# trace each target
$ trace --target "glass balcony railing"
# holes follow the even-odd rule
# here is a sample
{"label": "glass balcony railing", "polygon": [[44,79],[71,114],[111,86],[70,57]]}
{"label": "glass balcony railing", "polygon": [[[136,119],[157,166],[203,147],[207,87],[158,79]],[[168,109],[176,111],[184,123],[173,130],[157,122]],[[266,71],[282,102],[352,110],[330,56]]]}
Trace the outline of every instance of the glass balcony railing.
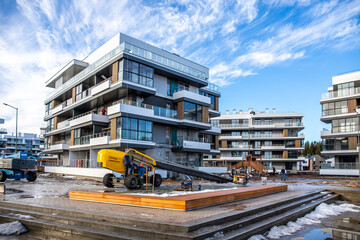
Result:
{"label": "glass balcony railing", "polygon": [[231,128],[242,127],[246,127],[250,126],[246,123],[244,124],[219,124],[220,126],[220,128]]}
{"label": "glass balcony railing", "polygon": [[203,87],[203,89],[207,89],[212,91],[219,92],[218,90],[218,86],[214,84],[210,83],[207,83],[209,84],[205,87]]}
{"label": "glass balcony railing", "polygon": [[206,74],[203,72],[188,66],[172,60],[160,55],[156,54],[152,52],[138,47],[129,43],[125,43],[125,49],[131,53],[138,56],[156,63],[159,64],[163,65],[172,69],[176,71],[184,73],[193,77],[198,78],[204,81],[207,81]]}
{"label": "glass balcony railing", "polygon": [[153,109],[154,111],[154,115],[159,116],[176,119],[178,119],[178,112],[175,110],[154,106],[148,104],[144,104],[139,102],[131,101],[126,99],[122,99],[113,103],[113,105],[120,104],[118,103],[123,104],[139,107],[149,109]]}
{"label": "glass balcony railing", "polygon": [[321,165],[321,169],[354,169],[358,170],[359,169],[358,164],[359,163],[338,163],[334,164],[328,163],[324,163],[322,164]]}
{"label": "glass balcony railing", "polygon": [[328,99],[332,98],[348,96],[353,95],[360,94],[360,87],[356,87],[358,88],[349,88],[343,89],[336,91],[332,91],[325,93],[322,94],[322,99]]}
{"label": "glass balcony railing", "polygon": [[168,109],[155,106],[153,106],[154,114],[154,115],[159,116],[170,118],[178,119],[178,112],[175,110]]}
{"label": "glass balcony railing", "polygon": [[85,135],[87,136],[82,136],[78,138],[74,138],[74,145],[79,145],[90,144],[90,140],[92,135]]}

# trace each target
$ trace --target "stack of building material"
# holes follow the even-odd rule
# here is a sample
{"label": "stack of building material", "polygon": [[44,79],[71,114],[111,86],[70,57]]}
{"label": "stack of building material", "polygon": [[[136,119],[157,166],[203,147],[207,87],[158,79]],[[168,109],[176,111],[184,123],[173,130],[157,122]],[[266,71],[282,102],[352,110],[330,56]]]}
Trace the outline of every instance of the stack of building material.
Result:
{"label": "stack of building material", "polygon": [[34,169],[36,165],[36,161],[31,159],[10,158],[9,158],[3,158],[5,159],[0,159],[0,168],[7,169],[14,169],[12,170],[21,169]]}

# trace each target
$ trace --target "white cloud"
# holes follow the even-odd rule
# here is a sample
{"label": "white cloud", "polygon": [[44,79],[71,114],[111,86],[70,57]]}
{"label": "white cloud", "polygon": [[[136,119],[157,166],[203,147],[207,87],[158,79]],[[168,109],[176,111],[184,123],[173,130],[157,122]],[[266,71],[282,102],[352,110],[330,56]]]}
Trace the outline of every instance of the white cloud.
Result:
{"label": "white cloud", "polygon": [[[44,87],[44,82],[73,58],[82,59],[118,32],[122,32],[204,64],[210,67],[210,81],[225,86],[253,74],[270,65],[305,57],[308,47],[323,47],[347,45],[354,46],[355,39],[359,37],[359,27],[358,18],[360,10],[360,1],[330,2],[316,4],[314,8],[309,6],[309,1],[287,1],[279,0],[267,1],[266,9],[259,9],[263,4],[255,0],[249,1],[223,1],[219,0],[181,1],[170,0],[158,3],[137,0],[127,1],[76,0],[71,2],[43,0],[35,1],[17,0],[17,13],[7,17],[8,22],[0,22],[0,102],[7,102],[20,108],[20,131],[38,132],[44,115],[44,101],[49,90]],[[276,11],[283,6],[294,6],[292,11],[296,11],[299,5],[305,13],[299,18],[300,23],[292,20],[293,14],[282,16],[288,22],[284,25],[281,19],[274,22],[270,11]],[[15,130],[14,111],[1,105],[0,111],[7,121],[5,126]],[[301,23],[301,17],[307,20]]]}

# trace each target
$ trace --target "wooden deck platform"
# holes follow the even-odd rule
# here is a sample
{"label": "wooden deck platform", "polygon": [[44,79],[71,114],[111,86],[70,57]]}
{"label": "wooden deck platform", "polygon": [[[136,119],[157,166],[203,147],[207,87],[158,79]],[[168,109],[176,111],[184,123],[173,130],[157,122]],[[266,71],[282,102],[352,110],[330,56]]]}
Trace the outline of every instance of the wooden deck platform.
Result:
{"label": "wooden deck platform", "polygon": [[185,211],[208,206],[225,203],[237,200],[285,191],[287,190],[287,185],[266,185],[262,186],[250,187],[216,191],[173,196],[164,197],[129,194],[115,193],[92,192],[88,191],[69,191],[69,199],[80,200],[118,204],[136,206],[180,210]]}

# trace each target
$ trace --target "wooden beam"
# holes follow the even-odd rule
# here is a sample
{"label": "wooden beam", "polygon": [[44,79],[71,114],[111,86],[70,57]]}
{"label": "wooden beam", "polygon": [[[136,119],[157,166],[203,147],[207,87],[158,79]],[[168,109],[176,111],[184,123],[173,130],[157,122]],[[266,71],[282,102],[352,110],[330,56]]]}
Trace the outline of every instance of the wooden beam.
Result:
{"label": "wooden beam", "polygon": [[117,82],[118,80],[118,74],[119,68],[118,70],[119,62],[117,61],[113,63],[112,66],[112,82],[113,84]]}
{"label": "wooden beam", "polygon": [[75,129],[71,130],[71,134],[70,145],[73,146],[74,144],[74,130]]}
{"label": "wooden beam", "polygon": [[351,99],[347,101],[348,109],[348,113],[352,113],[356,112],[355,110],[357,106],[357,104],[356,99]]}
{"label": "wooden beam", "polygon": [[117,118],[114,118],[109,121],[111,121],[110,128],[111,128],[110,133],[110,138],[111,140],[115,140],[116,138],[116,122]]}
{"label": "wooden beam", "polygon": [[178,102],[178,115],[179,119],[184,119],[184,101],[180,101],[182,102]]}
{"label": "wooden beam", "polygon": [[202,109],[202,122],[205,123],[209,123],[209,107],[207,107],[203,106]]}
{"label": "wooden beam", "polygon": [[349,150],[356,150],[357,148],[357,137],[355,136],[351,136],[353,137],[348,137],[348,144]]}

